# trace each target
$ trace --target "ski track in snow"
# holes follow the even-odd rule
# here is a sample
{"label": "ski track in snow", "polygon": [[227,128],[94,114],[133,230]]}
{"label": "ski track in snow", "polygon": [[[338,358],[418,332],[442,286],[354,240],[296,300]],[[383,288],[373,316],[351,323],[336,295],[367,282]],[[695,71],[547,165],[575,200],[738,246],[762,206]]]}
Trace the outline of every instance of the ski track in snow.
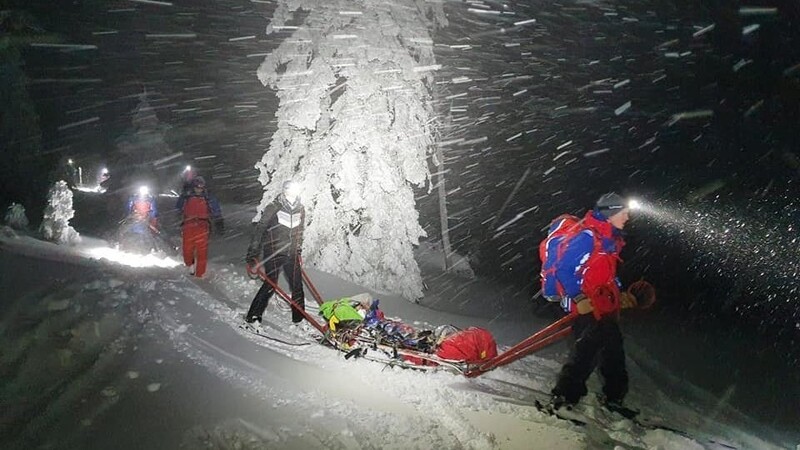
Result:
{"label": "ski track in snow", "polygon": [[[450,401],[440,401],[448,397],[434,389],[428,392],[420,387],[431,374],[411,373],[400,368],[387,369],[392,373],[387,374],[381,365],[364,361],[345,361],[338,352],[319,346],[308,348],[284,348],[280,344],[266,343],[262,339],[236,328],[242,314],[227,308],[205,293],[202,289],[180,287],[170,282],[158,289],[168,297],[171,289],[177,289],[212,314],[212,318],[223,322],[243,337],[273,352],[298,361],[318,364],[323,370],[361,374],[358,380],[345,380],[362,386],[380,386],[386,384],[388,375],[393,377],[391,397],[387,397],[388,391],[376,392],[376,398],[381,398],[379,405],[372,404],[366,413],[361,413],[364,400],[355,401],[334,397],[323,391],[316,391],[298,399],[314,404],[325,403],[327,412],[331,414],[331,404],[337,405],[333,409],[344,413],[338,420],[368,423],[374,418],[373,407],[385,408],[390,416],[387,421],[395,431],[376,434],[390,437],[390,441],[374,443],[382,447],[396,443],[395,439],[397,424],[410,421],[413,425],[425,427],[424,417],[435,417],[446,433],[428,445],[449,447],[458,443],[469,448],[492,448],[491,438],[468,425],[469,421],[457,413]],[[181,352],[224,378],[252,389],[256,384],[263,399],[289,403],[299,400],[277,390],[266,387],[253,377],[219,361],[223,358],[228,359],[269,379],[270,372],[204,340],[190,331],[177,332],[182,326],[177,321],[168,319],[170,312],[161,311],[163,326],[180,348]],[[265,320],[280,329],[281,323],[272,316],[265,316]],[[351,370],[355,363],[364,369],[357,372]],[[289,314],[283,314],[283,324],[289,323]],[[273,314],[276,310],[274,301],[270,305]],[[426,411],[424,415],[417,414],[419,410]],[[441,435],[438,429],[432,436]],[[447,379],[454,375],[443,374]]]}

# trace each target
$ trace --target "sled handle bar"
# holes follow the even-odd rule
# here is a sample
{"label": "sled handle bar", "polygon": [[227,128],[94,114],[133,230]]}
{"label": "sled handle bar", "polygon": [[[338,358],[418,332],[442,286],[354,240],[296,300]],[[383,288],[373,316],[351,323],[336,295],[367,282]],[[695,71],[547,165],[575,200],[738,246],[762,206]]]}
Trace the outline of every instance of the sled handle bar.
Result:
{"label": "sled handle bar", "polygon": [[300,265],[301,271],[302,276],[304,281],[310,290],[312,294],[318,305],[322,305],[323,301],[322,296],[311,281],[311,280],[307,273],[303,267],[303,263],[302,256],[298,256],[298,261]]}
{"label": "sled handle bar", "polygon": [[552,343],[557,341],[571,333],[571,323],[578,315],[573,313],[562,318],[530,336],[519,343],[473,369],[469,370],[464,374],[468,377],[476,377],[484,373],[522,358]]}
{"label": "sled handle bar", "polygon": [[264,282],[268,283],[281,298],[297,311],[313,326],[324,336],[326,336],[327,326],[323,326],[318,322],[309,314],[282,289],[278,286],[277,282],[267,276],[262,265],[254,269],[249,265],[247,265],[246,269],[249,274],[258,275]]}

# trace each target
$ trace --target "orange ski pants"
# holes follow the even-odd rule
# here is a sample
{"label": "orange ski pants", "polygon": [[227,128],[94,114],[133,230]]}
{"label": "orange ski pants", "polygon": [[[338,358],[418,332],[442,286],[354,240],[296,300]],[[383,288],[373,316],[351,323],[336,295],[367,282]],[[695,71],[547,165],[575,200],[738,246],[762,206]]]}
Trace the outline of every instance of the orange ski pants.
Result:
{"label": "orange ski pants", "polygon": [[209,222],[205,220],[195,220],[184,223],[182,230],[182,243],[184,263],[187,267],[195,263],[195,277],[202,277],[205,273],[207,265],[209,235],[210,229]]}

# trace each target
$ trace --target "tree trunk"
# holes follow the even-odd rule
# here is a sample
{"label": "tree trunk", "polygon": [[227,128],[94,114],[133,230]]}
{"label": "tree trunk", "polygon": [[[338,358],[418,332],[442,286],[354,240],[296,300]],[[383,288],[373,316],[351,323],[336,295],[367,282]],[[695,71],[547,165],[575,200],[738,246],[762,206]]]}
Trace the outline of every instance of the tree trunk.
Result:
{"label": "tree trunk", "polygon": [[436,157],[439,163],[437,174],[437,191],[440,210],[440,218],[442,245],[444,256],[444,265],[445,271],[449,271],[452,266],[451,256],[452,252],[449,235],[448,210],[447,212],[446,194],[443,153],[441,147],[436,145]]}

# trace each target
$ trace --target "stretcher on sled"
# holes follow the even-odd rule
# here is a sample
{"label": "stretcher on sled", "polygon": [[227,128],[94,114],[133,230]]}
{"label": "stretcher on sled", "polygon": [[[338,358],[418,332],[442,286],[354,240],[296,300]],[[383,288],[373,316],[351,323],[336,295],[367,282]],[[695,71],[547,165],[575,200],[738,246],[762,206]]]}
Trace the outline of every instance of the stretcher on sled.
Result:
{"label": "stretcher on sled", "polygon": [[[571,331],[571,323],[577,315],[570,314],[498,354],[495,342],[488,330],[474,327],[455,331],[445,336],[434,333],[424,346],[419,345],[418,337],[410,340],[400,339],[385,333],[387,327],[376,321],[354,321],[346,326],[340,326],[308,313],[295,302],[288,293],[278,286],[277,282],[267,277],[263,267],[248,267],[249,275],[256,276],[272,286],[276,294],[291,307],[300,312],[310,325],[317,329],[321,335],[320,343],[336,349],[344,353],[346,359],[359,358],[380,362],[392,366],[422,370],[448,370],[469,377],[475,377],[501,366],[506,365],[533,353],[567,336]],[[304,284],[321,307],[325,302],[300,263]]]}

